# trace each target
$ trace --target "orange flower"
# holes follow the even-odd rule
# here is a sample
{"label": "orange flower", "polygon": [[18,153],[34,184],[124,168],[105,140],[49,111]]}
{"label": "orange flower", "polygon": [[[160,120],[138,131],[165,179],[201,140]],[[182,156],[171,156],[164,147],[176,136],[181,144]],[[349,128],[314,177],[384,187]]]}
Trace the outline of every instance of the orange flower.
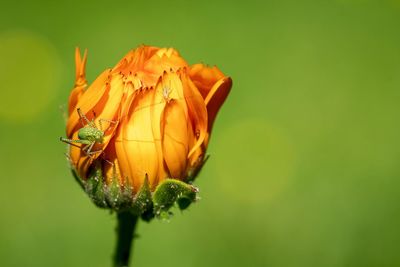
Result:
{"label": "orange flower", "polygon": [[[106,183],[109,184],[117,178],[120,185],[131,184],[134,192],[138,192],[147,178],[152,192],[159,183],[167,178],[172,178],[185,181],[202,166],[212,126],[219,109],[228,95],[232,85],[231,79],[227,77],[216,67],[210,67],[200,64],[189,66],[176,50],[146,46],[142,46],[131,51],[113,68],[106,70],[88,87],[85,77],[86,51],[82,60],[78,48],[76,52],[76,82],[69,99],[69,115],[66,132],[70,142],[70,158],[73,169],[84,182],[93,169],[100,164]],[[98,139],[91,139],[80,130],[86,128],[97,128],[103,135]],[[85,138],[90,140],[85,143],[74,142]]]}

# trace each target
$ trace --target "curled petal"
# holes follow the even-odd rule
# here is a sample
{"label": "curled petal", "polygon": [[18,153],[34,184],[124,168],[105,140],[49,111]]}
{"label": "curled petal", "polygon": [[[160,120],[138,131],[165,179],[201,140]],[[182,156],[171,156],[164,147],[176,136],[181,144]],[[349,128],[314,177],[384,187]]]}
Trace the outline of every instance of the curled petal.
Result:
{"label": "curled petal", "polygon": [[200,92],[204,100],[207,109],[208,119],[207,133],[206,135],[204,144],[207,146],[210,133],[211,133],[213,123],[220,108],[224,102],[229,93],[232,86],[232,82],[231,78],[225,76],[216,66],[212,67],[209,67],[203,64],[196,64],[190,67],[189,75],[191,79]]}
{"label": "curled petal", "polygon": [[[188,154],[188,161],[186,173],[188,173],[195,167],[199,160],[199,159],[203,157],[205,151],[204,140],[203,143],[194,150],[190,149],[194,151],[190,155],[190,157]],[[189,148],[193,148],[196,147],[197,140],[198,140],[195,136],[195,131],[194,133],[193,128],[191,120],[188,120],[188,126],[189,144]],[[206,134],[206,138],[207,136],[209,134]]]}
{"label": "curled petal", "polygon": [[[230,77],[227,77],[220,80],[212,87],[205,100],[206,108],[207,106],[208,118],[208,132],[210,135],[213,124],[213,123],[220,108],[224,102],[229,93],[232,86],[232,81]],[[206,144],[207,146],[207,141]]]}
{"label": "curled petal", "polygon": [[187,157],[190,157],[200,146],[203,142],[206,136],[207,132],[207,111],[206,106],[202,97],[197,88],[190,79],[187,75],[186,72],[182,72],[180,77],[182,81],[185,100],[188,107],[189,116],[193,126],[194,126],[194,130],[195,136],[197,140],[189,152]]}
{"label": "curled petal", "polygon": [[196,86],[200,92],[204,99],[205,99],[208,94],[215,83],[225,77],[225,76],[216,66],[212,67],[209,67],[203,64],[195,64],[190,67],[189,75],[193,82]]}

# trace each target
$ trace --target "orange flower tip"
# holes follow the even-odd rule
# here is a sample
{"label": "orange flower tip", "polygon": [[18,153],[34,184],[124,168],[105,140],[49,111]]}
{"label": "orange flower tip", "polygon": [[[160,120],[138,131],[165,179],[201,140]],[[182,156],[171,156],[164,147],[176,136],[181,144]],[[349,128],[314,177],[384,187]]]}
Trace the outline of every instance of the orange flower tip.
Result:
{"label": "orange flower tip", "polygon": [[[232,81],[231,77],[226,77],[226,78],[225,82],[231,85],[229,86],[232,87],[233,83],[233,79]],[[230,87],[229,91],[231,89]]]}
{"label": "orange flower tip", "polygon": [[83,69],[86,65],[87,59],[88,49],[85,49],[84,52],[83,59],[81,60],[82,64]]}

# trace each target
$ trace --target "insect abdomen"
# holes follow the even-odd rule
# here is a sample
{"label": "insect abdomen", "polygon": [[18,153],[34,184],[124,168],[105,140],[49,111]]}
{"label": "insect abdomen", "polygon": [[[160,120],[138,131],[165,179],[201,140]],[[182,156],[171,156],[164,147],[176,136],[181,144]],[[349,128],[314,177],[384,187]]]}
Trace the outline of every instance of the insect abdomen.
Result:
{"label": "insect abdomen", "polygon": [[81,140],[96,141],[100,141],[99,139],[101,138],[102,134],[100,131],[101,135],[99,135],[99,130],[94,128],[84,127],[85,128],[81,128],[78,133],[78,138]]}

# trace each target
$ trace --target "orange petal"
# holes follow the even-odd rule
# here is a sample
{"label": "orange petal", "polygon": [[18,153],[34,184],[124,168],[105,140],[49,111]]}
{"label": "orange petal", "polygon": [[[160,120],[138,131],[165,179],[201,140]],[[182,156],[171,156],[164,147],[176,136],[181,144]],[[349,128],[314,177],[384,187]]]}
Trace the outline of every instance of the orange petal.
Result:
{"label": "orange petal", "polygon": [[163,49],[158,50],[156,54],[155,54],[145,63],[144,67],[144,71],[149,73],[153,73],[158,76],[162,75],[164,71],[174,70],[175,71],[181,68],[188,66],[187,62],[182,58],[176,50],[170,48],[170,49],[163,48]]}
{"label": "orange petal", "polygon": [[[204,141],[203,144],[198,147],[193,152],[189,157],[188,155],[188,160],[187,173],[198,161],[199,157],[203,156],[203,155],[205,151]],[[193,127],[191,122],[189,119],[188,124],[189,144],[189,148],[191,148],[195,147],[196,144],[198,139],[196,138],[194,133],[193,131]]]}
{"label": "orange petal", "polygon": [[83,94],[86,86],[77,86],[79,87],[74,87],[74,88],[71,92],[68,102],[68,114],[70,115],[73,113],[80,98]]}
{"label": "orange petal", "polygon": [[161,124],[162,132],[162,145],[164,158],[170,173],[173,178],[179,179],[183,179],[185,175],[187,161],[189,138],[187,128],[187,120],[185,112],[181,105],[176,100],[170,100],[164,108]]}
{"label": "orange petal", "polygon": [[120,172],[121,174],[122,180],[125,181],[125,179],[130,179],[130,182],[133,187],[133,184],[132,179],[128,178],[130,177],[130,169],[128,157],[124,147],[123,136],[123,131],[122,126],[126,124],[126,120],[122,120],[119,127],[115,137],[115,146],[116,154],[118,159]]}
{"label": "orange petal", "polygon": [[86,88],[87,84],[86,78],[85,75],[86,75],[85,71],[87,59],[87,50],[85,50],[83,59],[81,59],[80,52],[79,48],[77,47],[75,51],[75,55],[76,75],[74,88],[72,91],[69,98],[69,100],[68,111],[70,115],[76,107],[76,105],[80,97],[83,93]]}
{"label": "orange petal", "polygon": [[[111,80],[110,84],[107,87],[103,95],[92,109],[85,112],[85,108],[81,108],[83,113],[89,121],[93,121],[94,125],[100,130],[104,132],[103,143],[95,143],[91,151],[100,151],[91,156],[91,160],[95,160],[102,154],[101,151],[105,150],[111,139],[113,137],[118,125],[118,119],[119,113],[121,106],[120,106],[124,88],[121,77],[120,75],[115,75]],[[74,129],[73,136],[77,137],[76,134],[82,127],[86,126],[87,122],[83,121],[78,123]],[[81,157],[89,157],[84,153],[85,152],[81,153]]]}
{"label": "orange petal", "polygon": [[157,75],[151,72],[141,71],[139,71],[135,73],[135,77],[141,81],[141,82],[142,87],[155,87],[156,83],[158,80],[160,76],[161,75]]}
{"label": "orange petal", "polygon": [[190,67],[189,75],[191,79],[196,86],[199,90],[204,99],[205,99],[214,84],[219,80],[225,77],[225,76],[216,66],[212,67],[209,67],[203,64],[195,64]]}
{"label": "orange petal", "polygon": [[[77,172],[79,177],[82,179],[86,179],[88,174],[88,170],[90,166],[93,162],[93,159],[87,156],[81,149],[84,145],[76,143],[72,143],[74,144],[69,146],[70,150],[70,154],[69,152],[71,163],[75,168]],[[72,137],[73,141],[78,139],[78,134],[76,131]]]}
{"label": "orange petal", "polygon": [[[97,116],[94,120],[95,124],[104,132],[106,136],[112,131],[116,128],[118,122],[119,112],[121,108],[121,103],[124,92],[125,86],[122,79],[121,75],[117,74],[112,77],[108,87],[106,89],[103,96],[92,109],[88,111],[88,113],[93,112]],[[114,123],[106,121],[112,121],[116,123]]]}
{"label": "orange petal", "polygon": [[87,49],[85,49],[85,50],[83,58],[82,60],[80,54],[80,49],[77,47],[76,46],[75,55],[76,75],[75,85],[77,86],[81,86],[87,83],[86,78],[85,79],[86,74],[85,70],[87,61]]}
{"label": "orange petal", "polygon": [[210,135],[212,127],[212,126],[218,112],[220,108],[224,102],[229,93],[232,86],[232,81],[230,77],[227,77],[220,80],[212,87],[205,100],[206,108],[207,106],[208,118],[208,132]]}
{"label": "orange petal", "polygon": [[161,120],[162,116],[166,103],[166,101],[163,96],[163,86],[162,79],[159,79],[153,94],[153,97],[151,109],[151,115],[152,129],[156,147],[158,158],[158,179],[157,183],[168,177],[167,171],[164,165],[163,151],[162,147],[161,124]]}
{"label": "orange petal", "polygon": [[133,187],[133,181],[130,174],[131,173],[130,168],[128,157],[129,156],[126,152],[124,146],[124,125],[126,125],[128,120],[128,112],[129,112],[134,99],[141,91],[135,90],[134,85],[134,81],[130,81],[126,83],[126,91],[123,96],[122,105],[120,112],[119,121],[119,125],[115,137],[115,146],[118,159],[120,166],[121,174],[124,179],[130,179],[130,183],[131,183]]}
{"label": "orange petal", "polygon": [[[80,107],[84,114],[85,114],[92,110],[94,106],[98,103],[101,98],[103,97],[107,87],[106,82],[108,78],[109,70],[105,70],[89,87],[80,98],[76,106],[77,108]],[[75,109],[71,113],[67,122],[67,137],[71,137],[73,132],[82,127],[78,113]]]}
{"label": "orange petal", "polygon": [[187,118],[188,112],[185,97],[183,85],[180,76],[180,72],[170,72],[164,71],[163,75],[160,77],[156,87],[156,93],[161,97],[162,101],[166,103],[171,100],[175,100],[180,104],[184,111]]}
{"label": "orange petal", "polygon": [[196,143],[194,145],[189,152],[188,157],[189,157],[200,147],[204,140],[206,136],[207,130],[207,111],[206,106],[203,99],[201,95],[196,87],[190,79],[185,72],[182,72],[181,77],[183,85],[183,89],[186,102],[188,108],[189,116],[191,120],[194,127],[194,132],[197,139]]}
{"label": "orange petal", "polygon": [[[149,179],[150,185],[153,189],[156,185],[158,166],[158,157],[153,135],[151,120],[151,112],[150,110],[152,98],[152,89],[147,89],[137,94],[135,97],[128,113],[128,117],[122,123],[122,146],[117,146],[117,152],[118,158],[121,153],[126,154],[126,158],[122,161],[127,161],[120,165],[124,173],[127,173],[134,187],[134,191],[136,191],[140,188],[144,181],[146,173]],[[126,168],[125,164],[129,166],[129,172]]]}
{"label": "orange petal", "polygon": [[143,70],[145,62],[155,54],[159,49],[158,47],[146,46],[141,46],[136,49],[129,52],[123,58],[113,69],[112,71],[115,72],[120,72],[125,75],[127,75],[130,73],[135,73],[139,71]]}
{"label": "orange petal", "polygon": [[119,164],[116,153],[115,143],[115,139],[113,139],[107,147],[104,154],[107,158],[103,162],[103,173],[107,183],[111,183],[114,179],[118,179],[120,185],[124,185],[125,181],[123,175],[122,177],[119,165]]}

